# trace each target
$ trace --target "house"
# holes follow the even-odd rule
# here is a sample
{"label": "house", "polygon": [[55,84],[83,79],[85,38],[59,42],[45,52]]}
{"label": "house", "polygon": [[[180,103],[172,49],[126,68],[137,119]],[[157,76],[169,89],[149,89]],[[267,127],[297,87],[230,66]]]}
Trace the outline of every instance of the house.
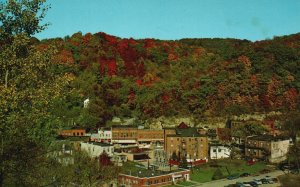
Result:
{"label": "house", "polygon": [[195,160],[194,161],[201,159],[202,160],[207,160],[208,158],[208,139],[206,135],[199,134],[197,128],[187,126],[185,123],[181,123],[180,125],[175,128],[168,128],[164,129],[164,138],[165,140],[164,145],[164,149],[169,159],[173,156],[176,156],[178,160],[185,158],[189,161]]}
{"label": "house", "polygon": [[133,171],[128,171],[124,173],[119,174],[118,179],[119,186],[126,187],[152,187],[165,186],[170,185],[179,181],[189,181],[190,179],[190,172],[191,171],[182,169],[174,171],[168,171],[152,170],[148,170],[141,168],[139,170]]}
{"label": "house", "polygon": [[290,139],[291,138],[282,136],[262,135],[258,135],[254,136],[251,136],[246,138],[245,145],[245,156],[256,159],[259,159],[268,161],[272,163],[278,163],[286,159],[286,156],[288,152],[290,144]]}
{"label": "house", "polygon": [[87,99],[85,99],[83,103],[84,103],[84,108],[87,108],[89,104],[90,101],[88,97]]}
{"label": "house", "polygon": [[229,158],[230,156],[231,151],[230,146],[226,145],[218,144],[211,144],[210,147],[210,159],[216,159]]}
{"label": "house", "polygon": [[81,150],[85,151],[92,157],[99,157],[103,152],[107,153],[108,156],[113,156],[114,150],[114,149],[113,145],[99,142],[82,142],[80,143],[81,147]]}

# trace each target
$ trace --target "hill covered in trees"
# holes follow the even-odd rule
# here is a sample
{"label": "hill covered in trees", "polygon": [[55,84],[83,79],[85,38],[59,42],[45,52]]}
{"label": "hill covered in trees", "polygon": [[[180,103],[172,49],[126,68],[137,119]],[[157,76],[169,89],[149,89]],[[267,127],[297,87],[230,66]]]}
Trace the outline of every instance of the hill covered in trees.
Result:
{"label": "hill covered in trees", "polygon": [[[156,118],[160,116],[181,116],[190,115],[199,119],[214,116],[227,116],[258,112],[299,110],[300,66],[300,34],[278,37],[271,40],[252,42],[247,40],[229,39],[184,39],[176,41],[166,41],[151,39],[123,39],[103,33],[85,34],[78,32],[69,37],[50,39],[39,41],[31,40],[41,49],[46,49],[54,44],[58,50],[55,60],[60,73],[65,73],[73,83],[67,89],[68,93],[63,100],[59,100],[55,103],[58,115],[62,113],[66,123],[71,119],[77,124],[87,127],[103,125],[114,116],[125,117],[135,117],[139,119]],[[90,106],[82,110],[83,100],[90,98]]]}

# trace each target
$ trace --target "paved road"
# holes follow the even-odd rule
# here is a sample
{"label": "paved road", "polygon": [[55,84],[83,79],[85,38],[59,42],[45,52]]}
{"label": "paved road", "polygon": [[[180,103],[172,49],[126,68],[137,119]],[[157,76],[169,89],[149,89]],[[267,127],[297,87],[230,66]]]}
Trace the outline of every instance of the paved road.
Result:
{"label": "paved road", "polygon": [[[275,178],[279,176],[284,174],[283,171],[277,170],[276,171],[265,174],[264,174],[257,176],[252,176],[240,178],[232,180],[225,179],[212,181],[210,182],[203,183],[199,183],[191,186],[196,187],[222,187],[229,184],[234,184],[237,182],[248,182],[253,180],[254,179],[261,179],[268,175],[268,176],[272,176],[270,177]],[[276,187],[280,186],[280,183],[275,183],[273,184],[268,184],[258,185],[261,187]],[[194,182],[193,180],[192,182]]]}

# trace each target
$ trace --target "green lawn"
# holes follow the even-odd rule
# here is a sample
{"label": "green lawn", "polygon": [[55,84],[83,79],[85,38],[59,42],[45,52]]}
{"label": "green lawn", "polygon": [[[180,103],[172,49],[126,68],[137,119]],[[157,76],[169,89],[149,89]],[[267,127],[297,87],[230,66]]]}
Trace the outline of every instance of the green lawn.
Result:
{"label": "green lawn", "polygon": [[188,186],[194,185],[195,183],[187,181],[183,181],[185,182],[178,182],[179,185]]}
{"label": "green lawn", "polygon": [[244,160],[237,160],[223,159],[216,161],[212,161],[206,164],[196,167],[193,168],[193,172],[191,174],[191,180],[199,182],[207,182],[212,180],[212,177],[217,167],[212,167],[212,163],[214,165],[218,165],[220,168],[224,176],[228,176],[229,175],[228,171],[232,174],[238,173],[240,174],[246,172],[252,174],[258,173],[260,171],[266,168],[266,164],[264,163],[258,162],[251,166],[248,166]]}

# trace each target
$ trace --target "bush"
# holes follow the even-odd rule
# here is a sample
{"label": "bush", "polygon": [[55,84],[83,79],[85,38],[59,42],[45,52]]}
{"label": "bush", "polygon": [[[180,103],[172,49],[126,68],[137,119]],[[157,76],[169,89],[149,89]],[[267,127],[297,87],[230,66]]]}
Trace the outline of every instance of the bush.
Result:
{"label": "bush", "polygon": [[216,180],[220,179],[225,178],[225,177],[220,169],[221,168],[217,168],[212,177],[212,180]]}

